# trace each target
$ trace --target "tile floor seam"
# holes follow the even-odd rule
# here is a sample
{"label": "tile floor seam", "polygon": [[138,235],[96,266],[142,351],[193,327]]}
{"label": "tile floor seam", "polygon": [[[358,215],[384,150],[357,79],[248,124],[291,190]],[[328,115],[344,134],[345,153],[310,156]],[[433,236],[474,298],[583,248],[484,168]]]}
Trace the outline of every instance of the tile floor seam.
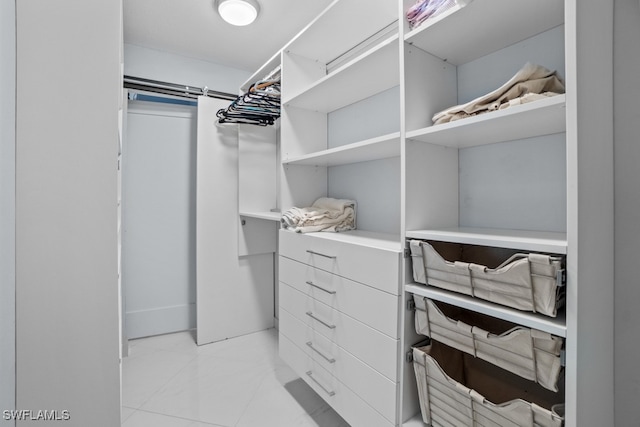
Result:
{"label": "tile floor seam", "polygon": [[130,410],[132,411],[129,415],[124,418],[122,418],[122,410],[121,413],[121,421],[120,425],[122,425],[138,410],[125,405],[121,405],[121,408],[125,408]]}
{"label": "tile floor seam", "polygon": [[205,422],[201,421],[201,420],[183,417],[173,415],[169,415],[152,411],[142,409],[138,409],[135,411],[138,411],[156,415],[159,415],[164,417],[178,419],[196,423],[203,424],[207,426],[216,427],[234,427],[221,424]]}
{"label": "tile floor seam", "polygon": [[244,409],[239,417],[235,422],[233,427],[237,427],[238,425],[241,421],[247,410],[253,401],[255,400],[258,393],[261,387],[266,379],[268,374],[272,372],[274,372],[278,369],[273,368],[272,369],[264,373],[263,372],[262,378],[259,383],[256,387],[251,398],[247,403],[244,408]]}
{"label": "tile floor seam", "polygon": [[[189,368],[193,364],[198,362],[204,355],[195,355],[184,367],[180,369],[150,396],[147,400],[143,402],[137,410],[164,416],[179,418],[183,418],[163,412],[148,410],[150,409],[142,409],[152,402],[160,393],[165,391],[166,387],[177,377],[184,371]],[[212,354],[205,357],[208,361],[216,360],[218,363],[223,364],[224,362],[233,361],[234,359],[225,357],[218,354]],[[248,405],[247,405],[236,421],[229,425],[216,423],[213,423],[214,426],[233,427],[242,419],[242,416]],[[199,419],[184,418],[192,421],[206,424],[210,422]],[[260,387],[257,385],[251,398],[253,400]],[[261,384],[265,379],[268,372],[263,373],[259,384]]]}
{"label": "tile floor seam", "polygon": [[[151,400],[166,386],[177,376],[191,364],[198,357],[195,355],[181,368],[179,369],[170,377],[157,388],[154,392],[150,394],[148,398],[144,400],[136,410],[140,410]],[[162,351],[167,352],[163,349],[159,349],[156,351]],[[152,412],[148,410],[144,412]],[[165,413],[160,415],[166,415]]]}

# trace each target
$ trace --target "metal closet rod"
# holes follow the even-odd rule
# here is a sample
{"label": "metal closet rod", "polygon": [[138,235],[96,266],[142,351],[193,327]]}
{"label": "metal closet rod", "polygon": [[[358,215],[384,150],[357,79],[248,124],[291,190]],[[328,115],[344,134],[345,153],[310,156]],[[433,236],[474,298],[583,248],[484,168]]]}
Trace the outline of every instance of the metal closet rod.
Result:
{"label": "metal closet rod", "polygon": [[165,82],[137,77],[124,75],[124,88],[133,89],[170,95],[181,97],[194,99],[200,96],[206,96],[214,98],[229,100],[235,100],[237,95],[229,93],[210,90],[206,87],[202,88]]}

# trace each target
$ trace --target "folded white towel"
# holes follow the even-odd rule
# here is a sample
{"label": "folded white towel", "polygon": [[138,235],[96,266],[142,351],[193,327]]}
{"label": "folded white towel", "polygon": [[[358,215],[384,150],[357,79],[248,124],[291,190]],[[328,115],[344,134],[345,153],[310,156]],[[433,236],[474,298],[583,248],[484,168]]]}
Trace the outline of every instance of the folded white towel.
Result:
{"label": "folded white towel", "polygon": [[356,229],[356,213],[355,209],[356,205],[355,201],[351,200],[322,197],[316,200],[311,207],[298,208],[294,207],[284,212],[281,221],[283,227],[293,231],[303,233],[319,231],[330,231],[335,232]]}

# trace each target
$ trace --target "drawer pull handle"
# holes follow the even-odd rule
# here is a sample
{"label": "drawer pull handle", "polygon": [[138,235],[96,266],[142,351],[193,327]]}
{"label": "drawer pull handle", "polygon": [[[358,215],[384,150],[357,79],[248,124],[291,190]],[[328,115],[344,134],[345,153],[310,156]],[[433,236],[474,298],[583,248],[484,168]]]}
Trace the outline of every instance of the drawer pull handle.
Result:
{"label": "drawer pull handle", "polygon": [[333,291],[320,286],[316,284],[311,281],[306,281],[307,284],[311,286],[321,290],[329,294],[336,294],[336,291]]}
{"label": "drawer pull handle", "polygon": [[311,311],[307,311],[309,312],[306,312],[306,315],[319,322],[327,327],[331,329],[335,329],[336,327],[336,325],[332,325],[315,316]]}
{"label": "drawer pull handle", "polygon": [[330,396],[334,396],[335,394],[335,392],[326,388],[326,387],[321,384],[318,380],[313,377],[312,372],[313,371],[307,371],[306,373],[310,378],[313,381],[324,391]]}
{"label": "drawer pull handle", "polygon": [[306,250],[306,252],[311,254],[321,256],[327,258],[334,259],[338,258],[336,256],[332,256],[324,254],[310,250]]}
{"label": "drawer pull handle", "polygon": [[329,357],[325,355],[316,348],[314,347],[312,342],[310,341],[305,344],[308,346],[314,351],[322,357],[328,362],[332,364],[336,362],[335,358],[329,358]]}

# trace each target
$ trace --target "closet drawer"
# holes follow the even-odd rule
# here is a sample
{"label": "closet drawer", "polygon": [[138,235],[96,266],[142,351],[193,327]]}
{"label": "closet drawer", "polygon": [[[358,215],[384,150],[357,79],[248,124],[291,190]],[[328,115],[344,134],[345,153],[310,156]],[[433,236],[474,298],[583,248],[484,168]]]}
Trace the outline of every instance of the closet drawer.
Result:
{"label": "closet drawer", "polygon": [[396,392],[397,384],[391,381],[322,335],[309,328],[283,309],[280,320],[280,333],[284,335],[305,352],[307,356],[312,358],[316,364],[321,366],[373,407],[390,421],[395,421],[396,401]]}
{"label": "closet drawer", "polygon": [[389,421],[346,386],[317,363],[284,335],[280,333],[279,346],[279,352],[282,359],[320,396],[353,427],[392,427],[396,424]]}
{"label": "closet drawer", "polygon": [[329,306],[314,299],[284,283],[280,281],[280,313],[285,310],[299,320],[309,328],[326,337],[364,362],[394,382],[398,381],[396,368],[399,340],[390,337],[334,309]]}
{"label": "closet drawer", "polygon": [[[400,249],[396,250],[385,249],[381,247],[358,244],[348,241],[335,240],[337,236],[327,236],[328,233],[318,233],[302,234],[281,230],[279,244],[279,254],[306,264],[396,295],[400,294],[399,280],[400,274]],[[337,233],[343,235],[349,233]],[[340,236],[346,240],[349,238]]]}
{"label": "closet drawer", "polygon": [[315,299],[328,305],[335,309],[356,319],[393,338],[398,338],[398,315],[399,297],[311,266],[285,257],[280,257],[279,272],[280,280]]}

